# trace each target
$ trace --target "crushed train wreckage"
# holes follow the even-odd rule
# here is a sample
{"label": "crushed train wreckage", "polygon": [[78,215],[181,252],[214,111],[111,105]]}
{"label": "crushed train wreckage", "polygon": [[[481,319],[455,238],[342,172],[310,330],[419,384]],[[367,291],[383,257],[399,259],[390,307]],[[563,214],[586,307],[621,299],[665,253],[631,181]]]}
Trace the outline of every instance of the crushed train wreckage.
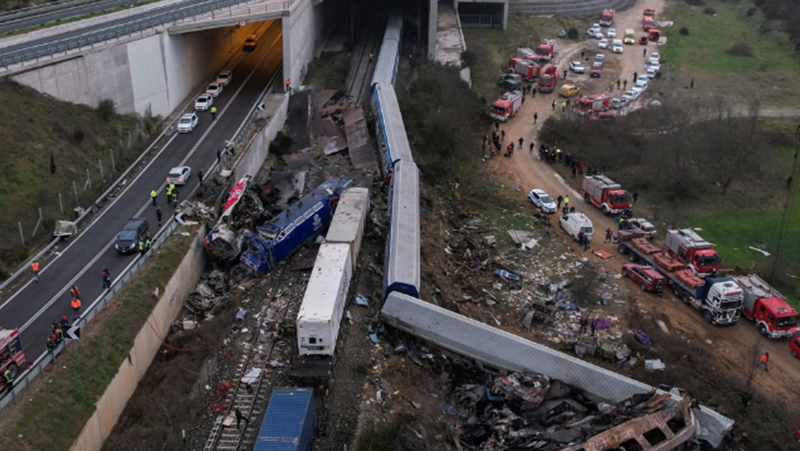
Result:
{"label": "crushed train wreckage", "polygon": [[252,175],[248,174],[231,190],[218,222],[203,239],[204,246],[209,254],[224,261],[231,262],[239,260],[252,270],[266,272],[275,264],[289,256],[306,242],[317,235],[330,223],[336,203],[341,193],[350,183],[350,179],[333,177],[272,218],[257,226],[264,218],[265,209],[263,200],[259,196],[260,190],[254,182]]}
{"label": "crushed train wreckage", "polygon": [[530,449],[537,450],[601,451],[622,449],[627,450],[670,450],[694,438],[696,422],[690,408],[692,402],[687,398],[675,398],[669,393],[659,394],[654,391],[635,395],[615,404],[608,403],[591,394],[540,374],[518,373],[495,377],[489,385],[473,384],[463,385],[456,390],[463,411],[457,410],[459,422],[457,428],[459,443],[464,450],[498,451]]}

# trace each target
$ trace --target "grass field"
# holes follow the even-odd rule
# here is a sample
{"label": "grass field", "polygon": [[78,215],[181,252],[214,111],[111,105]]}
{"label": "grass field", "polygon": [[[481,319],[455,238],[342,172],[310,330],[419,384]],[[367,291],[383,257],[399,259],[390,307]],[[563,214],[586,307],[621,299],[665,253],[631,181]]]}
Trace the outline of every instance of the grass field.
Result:
{"label": "grass field", "polygon": [[72,343],[69,347],[38,381],[38,389],[31,388],[22,396],[27,402],[18,407],[18,411],[10,414],[0,428],[0,438],[6,443],[14,443],[13,448],[19,450],[44,450],[67,449],[76,438],[95,409],[94,405],[116,374],[123,360],[127,358],[134,339],[158,300],[152,294],[154,288],[159,287],[161,292],[184,257],[194,238],[194,233],[188,238],[175,233],[111,302],[111,307],[101,313],[84,331],[80,341]]}
{"label": "grass field", "polygon": [[[737,97],[742,104],[754,100],[773,106],[795,106],[800,99],[796,88],[800,83],[800,63],[787,34],[779,30],[779,25],[766,23],[760,12],[748,17],[747,12],[753,5],[748,0],[737,3],[708,1],[707,6],[716,10],[716,15],[706,14],[703,6],[690,6],[681,1],[676,1],[666,10],[665,19],[674,21],[674,25],[663,30],[668,39],[663,48],[662,62],[669,70],[664,73],[679,79],[686,85],[690,79],[695,79],[695,90],[690,92],[692,96],[714,94]],[[731,54],[727,51],[737,42],[744,42],[752,47],[752,56],[739,56]],[[688,28],[689,35],[680,35],[681,28]]]}

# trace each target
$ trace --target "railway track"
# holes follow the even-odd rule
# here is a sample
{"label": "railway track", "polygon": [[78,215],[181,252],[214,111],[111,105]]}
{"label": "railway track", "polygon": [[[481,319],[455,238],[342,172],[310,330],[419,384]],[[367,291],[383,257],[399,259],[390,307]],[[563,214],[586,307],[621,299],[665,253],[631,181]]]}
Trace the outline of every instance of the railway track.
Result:
{"label": "railway track", "polygon": [[[245,345],[245,361],[238,365],[233,377],[234,385],[227,393],[225,399],[221,404],[228,407],[217,416],[203,451],[234,451],[251,448],[241,448],[245,445],[251,445],[255,443],[260,426],[260,421],[267,407],[272,385],[266,378],[266,369],[272,354],[274,344],[271,333],[259,333],[259,327],[253,331],[255,339]],[[229,426],[224,425],[224,419],[238,408],[247,420],[243,429],[239,429],[235,423]],[[242,379],[250,370],[261,367],[262,371],[255,384],[249,386],[243,383]]]}
{"label": "railway track", "polygon": [[[380,48],[381,43],[380,39],[383,21],[369,20],[369,27],[366,32],[366,36],[359,40],[352,52],[352,58],[353,64],[351,68],[347,83],[347,96],[357,105],[361,105],[363,101],[368,99],[369,87],[371,78]],[[374,17],[377,15],[376,8],[376,1],[370,5],[370,10],[367,17]],[[373,54],[373,60],[371,64],[369,54]]]}

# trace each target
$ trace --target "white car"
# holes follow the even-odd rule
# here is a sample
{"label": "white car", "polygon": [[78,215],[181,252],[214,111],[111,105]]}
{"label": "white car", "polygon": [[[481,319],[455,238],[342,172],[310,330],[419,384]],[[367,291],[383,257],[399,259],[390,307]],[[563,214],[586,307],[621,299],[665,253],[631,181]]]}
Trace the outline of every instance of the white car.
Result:
{"label": "white car", "polygon": [[607,39],[601,39],[598,43],[597,47],[603,49],[607,49],[609,45],[609,43]]}
{"label": "white car", "polygon": [[215,82],[212,82],[207,86],[206,90],[206,94],[209,94],[216,98],[223,91],[224,85]]}
{"label": "white car", "polygon": [[618,109],[625,105],[624,104],[621,98],[613,98],[609,101],[609,105],[614,109]]}
{"label": "white car", "polygon": [[191,168],[188,166],[178,166],[171,169],[166,179],[168,183],[179,185],[185,185],[191,174]]}
{"label": "white car", "polygon": [[640,82],[644,83],[646,86],[648,83],[649,78],[645,75],[639,75],[637,79],[636,80],[637,83]]}
{"label": "white car", "polygon": [[220,73],[219,73],[216,78],[215,82],[224,86],[228,86],[232,79],[232,73],[229,71],[225,71]]}
{"label": "white car", "polygon": [[638,88],[642,90],[642,91],[646,91],[648,87],[648,83],[639,81],[637,81],[633,88]]}
{"label": "white car", "polygon": [[614,39],[612,43],[612,52],[615,53],[623,53],[623,43],[621,39]]}
{"label": "white car", "polygon": [[651,67],[650,67],[646,70],[646,74],[650,79],[655,78],[657,71]]}
{"label": "white car", "polygon": [[635,100],[637,97],[635,93],[629,90],[620,97],[620,100],[623,105],[626,105]]}
{"label": "white car", "polygon": [[213,104],[213,96],[208,94],[202,94],[195,100],[195,110],[204,111],[209,109]]}
{"label": "white car", "polygon": [[585,73],[585,69],[583,65],[579,62],[577,61],[573,61],[569,63],[569,67],[571,71],[577,74],[583,74]]}
{"label": "white car", "polygon": [[634,99],[635,99],[639,97],[644,93],[645,89],[644,89],[640,86],[635,86],[630,90],[634,95],[635,96]]}
{"label": "white car", "polygon": [[604,54],[601,54],[599,53],[595,55],[594,62],[600,62],[601,64],[604,63]]}
{"label": "white car", "polygon": [[657,52],[652,52],[650,56],[650,62],[659,62],[660,60],[660,54]]}
{"label": "white car", "polygon": [[660,70],[660,63],[656,62],[651,62],[647,67],[648,70],[651,69],[655,71],[655,72],[659,72]]}
{"label": "white car", "polygon": [[188,133],[192,131],[196,127],[198,122],[198,118],[195,112],[191,112],[183,115],[180,119],[178,125],[178,133]]}
{"label": "white car", "polygon": [[647,220],[642,218],[632,218],[622,223],[622,228],[626,230],[631,230],[643,234],[644,236],[651,237],[656,236],[657,230],[653,224]]}
{"label": "white car", "polygon": [[544,213],[555,213],[557,208],[556,204],[548,194],[544,191],[540,189],[532,189],[528,195],[529,200]]}
{"label": "white car", "polygon": [[613,28],[609,28],[607,31],[607,37],[610,38],[615,38],[616,36],[616,30]]}

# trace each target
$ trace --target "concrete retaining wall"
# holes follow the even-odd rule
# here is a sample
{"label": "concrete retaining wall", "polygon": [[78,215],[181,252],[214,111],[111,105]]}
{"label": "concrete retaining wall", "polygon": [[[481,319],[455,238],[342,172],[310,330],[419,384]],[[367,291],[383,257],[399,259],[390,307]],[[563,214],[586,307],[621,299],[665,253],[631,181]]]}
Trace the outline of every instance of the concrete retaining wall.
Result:
{"label": "concrete retaining wall", "polygon": [[550,14],[563,15],[574,15],[593,14],[601,12],[607,8],[619,10],[625,8],[629,4],[630,0],[509,0],[509,13],[512,14],[518,13],[532,15],[546,15]]}
{"label": "concrete retaining wall", "polygon": [[289,16],[282,19],[282,24],[284,32],[283,39],[283,53],[284,57],[283,76],[284,85],[286,79],[290,79],[292,85],[298,87],[306,74],[308,63],[314,58],[314,50],[321,33],[324,24],[323,17],[323,6],[320,1],[316,6],[312,0],[303,0],[297,2],[293,5]]}
{"label": "concrete retaining wall", "polygon": [[104,48],[69,60],[36,69],[10,77],[15,81],[62,100],[96,107],[99,101],[106,98],[113,99],[119,112],[143,114],[149,107],[154,115],[169,116],[175,109],[180,107],[220,70],[240,48],[238,44],[249,34],[253,33],[259,24],[255,23],[236,30],[231,36],[225,37],[229,27],[181,35],[170,35],[165,31],[141,39]]}
{"label": "concrete retaining wall", "polygon": [[239,180],[247,173],[255,175],[263,164],[269,153],[269,146],[271,142],[282,128],[287,116],[289,96],[288,94],[271,94],[265,102],[265,110],[272,116],[266,116],[269,121],[268,125],[250,141],[249,147],[235,169],[234,180]]}
{"label": "concrete retaining wall", "polygon": [[135,338],[133,347],[130,352],[130,359],[123,362],[118,372],[96,405],[96,410],[86,424],[70,450],[75,451],[101,451],[104,440],[109,436],[125,407],[153,360],[161,345],[161,338],[167,335],[170,325],[178,315],[183,305],[183,301],[194,288],[202,273],[207,259],[201,240],[205,233],[205,228],[201,228],[190,248],[166,286],[162,295],[145,324]]}

